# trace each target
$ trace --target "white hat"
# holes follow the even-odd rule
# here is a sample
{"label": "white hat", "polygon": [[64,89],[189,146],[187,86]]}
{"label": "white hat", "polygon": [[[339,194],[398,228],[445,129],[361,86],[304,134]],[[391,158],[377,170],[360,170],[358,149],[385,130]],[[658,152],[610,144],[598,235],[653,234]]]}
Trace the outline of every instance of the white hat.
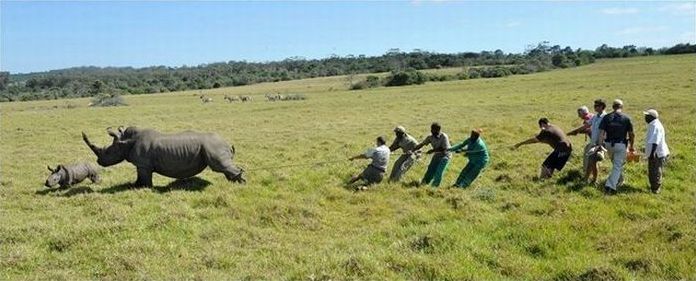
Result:
{"label": "white hat", "polygon": [[406,129],[402,126],[397,126],[396,128],[395,126],[394,132],[405,133],[406,133]]}
{"label": "white hat", "polygon": [[613,105],[617,105],[622,106],[624,105],[623,101],[620,99],[616,99],[613,101]]}
{"label": "white hat", "polygon": [[644,110],[643,114],[652,116],[652,117],[656,118],[660,117],[659,116],[658,112],[654,109],[649,109],[645,111]]}

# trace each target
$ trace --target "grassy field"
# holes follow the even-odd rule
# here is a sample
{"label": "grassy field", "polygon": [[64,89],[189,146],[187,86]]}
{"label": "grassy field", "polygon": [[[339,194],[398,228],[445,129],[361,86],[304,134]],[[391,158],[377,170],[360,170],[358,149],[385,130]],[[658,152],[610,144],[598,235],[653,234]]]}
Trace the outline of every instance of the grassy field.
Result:
{"label": "grassy field", "polygon": [[[416,86],[347,91],[344,76],[201,91],[215,100],[203,105],[195,95],[200,91],[126,97],[128,107],[88,108],[89,99],[1,104],[0,280],[71,280],[94,279],[119,280],[223,279],[324,280],[384,280],[696,280],[696,209],[694,187],[696,167],[696,55],[681,55],[609,60],[578,68],[506,78],[442,82]],[[651,106],[659,109],[673,157],[667,166],[663,194],[648,193],[645,161],[627,166],[627,185],[615,196],[604,196],[598,188],[576,182],[584,137],[572,137],[576,153],[563,172],[544,182],[532,181],[550,148],[539,143],[512,151],[508,147],[537,133],[536,120],[543,115],[567,131],[580,124],[575,109],[601,97],[608,101],[622,97],[637,132],[637,148],[644,148],[645,127],[641,111]],[[45,166],[97,159],[82,142],[80,132],[85,131],[98,146],[109,143],[106,126],[134,125],[172,132],[188,129],[218,133],[237,147],[236,162],[247,170],[248,185],[228,184],[223,175],[206,170],[196,178],[182,182],[155,175],[155,189],[131,189],[125,184],[135,180],[135,168],[127,162],[103,170],[102,184],[84,183],[66,190],[46,189],[42,185],[48,173]],[[429,159],[418,164],[407,174],[404,184],[381,184],[363,193],[342,187],[351,174],[359,172],[368,162],[342,160],[366,149],[380,133],[393,140],[392,127],[403,124],[417,139],[425,137],[432,121],[439,121],[454,142],[463,140],[472,127],[482,127],[491,152],[491,164],[469,189],[410,187],[408,183],[421,179]],[[264,102],[263,93],[303,93],[309,98],[304,101]],[[450,186],[467,160],[457,154],[447,171],[443,186]],[[253,95],[254,102],[229,104],[221,102],[224,94]],[[601,178],[607,175],[608,162],[603,162]],[[336,161],[325,165],[311,165],[323,161]]]}

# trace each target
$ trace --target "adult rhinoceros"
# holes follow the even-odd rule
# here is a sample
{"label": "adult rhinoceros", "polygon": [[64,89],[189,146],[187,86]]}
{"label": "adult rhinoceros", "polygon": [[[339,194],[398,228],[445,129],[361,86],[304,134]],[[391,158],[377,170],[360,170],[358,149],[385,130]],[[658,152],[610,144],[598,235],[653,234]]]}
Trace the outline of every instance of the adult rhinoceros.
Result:
{"label": "adult rhinoceros", "polygon": [[189,131],[173,134],[163,134],[151,129],[143,129],[135,127],[128,127],[124,131],[122,127],[115,131],[107,129],[108,134],[113,137],[113,143],[107,147],[100,148],[92,144],[84,132],[82,134],[84,141],[96,155],[98,164],[105,167],[117,164],[125,160],[136,166],[137,174],[136,186],[152,186],[152,176],[153,172],[169,177],[180,179],[188,178],[194,176],[202,171],[208,166],[214,171],[223,173],[229,181],[244,183],[243,170],[234,166],[232,160],[235,153],[234,147],[229,145],[217,134],[209,133],[200,133]]}

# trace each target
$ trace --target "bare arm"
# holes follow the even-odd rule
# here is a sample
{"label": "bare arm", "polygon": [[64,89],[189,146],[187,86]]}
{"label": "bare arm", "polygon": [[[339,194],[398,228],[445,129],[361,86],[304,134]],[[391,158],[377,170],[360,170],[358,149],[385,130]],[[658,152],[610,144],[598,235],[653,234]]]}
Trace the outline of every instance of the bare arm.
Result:
{"label": "bare arm", "polygon": [[602,129],[601,128],[599,135],[598,143],[595,144],[599,146],[604,146],[604,144],[606,137],[606,131]]}
{"label": "bare arm", "polygon": [[587,131],[588,127],[589,126],[583,125],[567,133],[568,136],[577,135],[579,133],[583,133]]}
{"label": "bare arm", "polygon": [[533,137],[531,138],[516,144],[514,146],[515,149],[523,145],[531,144],[536,143],[540,142],[539,141],[536,137]]}
{"label": "bare arm", "polygon": [[629,132],[628,133],[628,139],[629,147],[629,151],[634,151],[634,144],[635,134],[631,131]]}
{"label": "bare arm", "polygon": [[368,157],[363,154],[359,154],[349,158],[349,160],[350,160],[353,161],[351,160],[362,159],[367,159]]}

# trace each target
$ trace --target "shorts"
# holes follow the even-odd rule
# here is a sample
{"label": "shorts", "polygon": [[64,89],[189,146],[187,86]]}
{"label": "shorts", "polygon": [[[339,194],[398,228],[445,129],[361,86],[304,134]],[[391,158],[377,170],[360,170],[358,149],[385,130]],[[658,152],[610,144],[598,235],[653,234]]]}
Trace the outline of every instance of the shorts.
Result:
{"label": "shorts", "polygon": [[571,154],[572,150],[564,151],[554,150],[545,160],[542,165],[548,169],[554,169],[559,171],[562,170],[566,163],[568,161]]}
{"label": "shorts", "polygon": [[366,181],[366,184],[371,184],[378,183],[382,181],[385,173],[384,171],[378,169],[371,165],[368,165],[363,171],[360,175],[360,179],[361,178]]}

